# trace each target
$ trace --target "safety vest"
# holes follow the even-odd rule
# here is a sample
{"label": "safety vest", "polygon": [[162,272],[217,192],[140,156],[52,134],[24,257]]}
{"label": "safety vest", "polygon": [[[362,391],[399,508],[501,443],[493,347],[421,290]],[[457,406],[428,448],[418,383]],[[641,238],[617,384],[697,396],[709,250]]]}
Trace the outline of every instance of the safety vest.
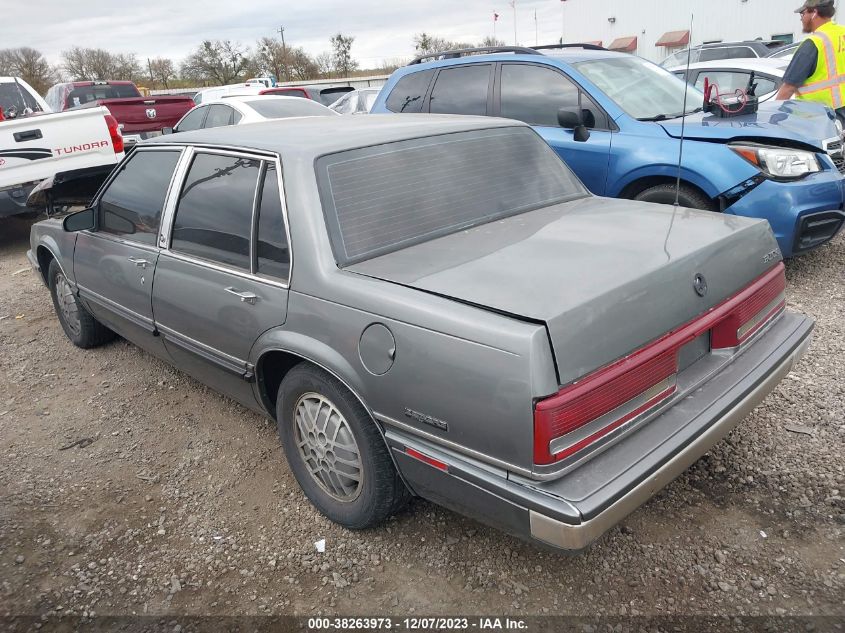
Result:
{"label": "safety vest", "polygon": [[814,42],[818,52],[818,58],[815,71],[800,88],[796,97],[802,100],[819,102],[835,109],[845,107],[845,27],[832,22],[828,22],[820,27],[808,37]]}

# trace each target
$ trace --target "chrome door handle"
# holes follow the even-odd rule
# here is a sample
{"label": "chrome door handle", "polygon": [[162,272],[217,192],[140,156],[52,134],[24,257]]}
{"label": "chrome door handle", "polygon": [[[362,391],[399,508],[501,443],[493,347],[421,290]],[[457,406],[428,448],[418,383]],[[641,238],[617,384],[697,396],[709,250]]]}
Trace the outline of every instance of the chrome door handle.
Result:
{"label": "chrome door handle", "polygon": [[146,269],[149,264],[150,263],[146,260],[138,258],[130,257],[129,256],[128,261],[132,262],[135,266],[140,267]]}
{"label": "chrome door handle", "polygon": [[254,293],[248,292],[242,292],[237,289],[233,287],[229,287],[224,290],[239,297],[241,301],[253,305],[257,302],[258,297]]}

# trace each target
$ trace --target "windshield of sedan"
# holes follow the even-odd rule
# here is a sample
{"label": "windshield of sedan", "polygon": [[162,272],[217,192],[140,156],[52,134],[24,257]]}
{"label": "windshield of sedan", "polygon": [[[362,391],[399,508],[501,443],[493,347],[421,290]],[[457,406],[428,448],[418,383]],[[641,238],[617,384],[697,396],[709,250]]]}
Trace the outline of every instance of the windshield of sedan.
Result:
{"label": "windshield of sedan", "polygon": [[323,208],[336,261],[344,266],[517,214],[589,195],[571,171],[536,133],[527,127],[507,127],[432,136],[345,151],[319,158],[316,167]]}
{"label": "windshield of sedan", "polygon": [[579,71],[591,81],[629,115],[640,120],[659,120],[678,117],[684,113],[684,97],[685,91],[687,96],[686,109],[688,113],[696,110],[703,105],[703,94],[666,70],[634,55],[609,59],[590,60],[576,64]]}
{"label": "windshield of sedan", "polygon": [[264,118],[273,119],[293,117],[316,116],[322,116],[333,115],[334,113],[324,106],[309,100],[299,98],[295,99],[279,98],[267,98],[248,101],[244,103]]}

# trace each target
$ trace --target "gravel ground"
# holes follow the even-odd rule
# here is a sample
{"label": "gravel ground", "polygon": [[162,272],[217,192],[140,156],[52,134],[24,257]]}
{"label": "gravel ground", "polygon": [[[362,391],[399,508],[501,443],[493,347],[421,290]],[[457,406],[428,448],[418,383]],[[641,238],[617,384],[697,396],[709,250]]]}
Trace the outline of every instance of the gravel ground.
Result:
{"label": "gravel ground", "polygon": [[[730,435],[675,482],[580,556],[568,557],[527,544],[419,499],[379,529],[349,532],[324,520],[304,498],[286,465],[273,425],[123,341],[86,352],[68,343],[54,315],[48,292],[27,264],[29,222],[0,221],[0,615],[108,615],[385,614],[644,615],[701,614],[845,616],[845,459],[845,389],[845,240],[841,237],[818,251],[788,264],[790,308],[816,318],[815,340],[808,354],[778,388]],[[326,539],[325,554],[314,550],[317,539]]]}

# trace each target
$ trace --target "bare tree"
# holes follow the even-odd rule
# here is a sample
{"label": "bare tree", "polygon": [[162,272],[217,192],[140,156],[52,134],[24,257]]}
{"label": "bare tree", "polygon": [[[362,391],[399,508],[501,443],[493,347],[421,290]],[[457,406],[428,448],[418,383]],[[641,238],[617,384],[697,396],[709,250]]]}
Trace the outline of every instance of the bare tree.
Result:
{"label": "bare tree", "polygon": [[438,52],[476,47],[472,43],[455,41],[451,41],[441,37],[435,36],[424,32],[414,36],[414,40],[415,50],[418,55],[430,55]]}
{"label": "bare tree", "polygon": [[62,53],[64,69],[73,80],[96,80],[101,79],[128,80],[133,81],[141,75],[141,67],[135,54],[129,53],[114,54],[104,49],[75,47]]}
{"label": "bare tree", "polygon": [[206,40],[183,62],[181,74],[183,78],[201,81],[210,81],[223,85],[231,83],[242,77],[250,62],[247,56],[248,50],[240,45],[229,40]]}
{"label": "bare tree", "polygon": [[156,58],[149,61],[148,65],[151,81],[161,83],[167,90],[169,82],[177,77],[177,74],[172,60],[165,58]]}
{"label": "bare tree", "polygon": [[341,33],[337,33],[330,41],[333,48],[333,53],[332,57],[333,65],[333,69],[342,77],[347,77],[354,70],[358,68],[358,62],[354,61],[351,56],[351,48],[354,41],[354,36],[345,36]]}
{"label": "bare tree", "polygon": [[59,72],[49,64],[40,51],[27,47],[0,50],[0,75],[8,75],[20,77],[43,96],[49,88],[61,78]]}
{"label": "bare tree", "polygon": [[314,59],[317,69],[319,75],[323,77],[328,77],[332,75],[334,71],[334,62],[332,54],[329,52],[323,52],[318,55]]}

